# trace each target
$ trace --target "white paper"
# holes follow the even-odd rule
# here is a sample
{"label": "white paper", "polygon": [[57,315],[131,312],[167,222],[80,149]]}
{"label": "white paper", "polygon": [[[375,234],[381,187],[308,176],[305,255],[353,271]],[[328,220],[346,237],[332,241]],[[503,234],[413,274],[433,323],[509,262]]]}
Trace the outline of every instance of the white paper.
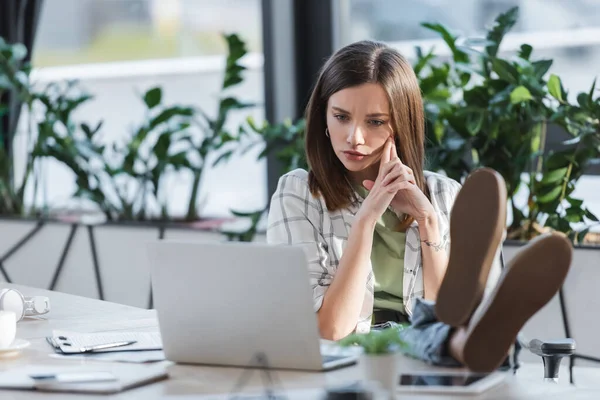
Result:
{"label": "white paper", "polygon": [[50,357],[55,358],[73,360],[73,359],[82,360],[82,359],[96,361],[116,362],[133,363],[144,363],[164,361],[166,356],[162,350],[152,350],[150,351],[120,352],[100,353],[89,353],[78,355],[51,354]]}

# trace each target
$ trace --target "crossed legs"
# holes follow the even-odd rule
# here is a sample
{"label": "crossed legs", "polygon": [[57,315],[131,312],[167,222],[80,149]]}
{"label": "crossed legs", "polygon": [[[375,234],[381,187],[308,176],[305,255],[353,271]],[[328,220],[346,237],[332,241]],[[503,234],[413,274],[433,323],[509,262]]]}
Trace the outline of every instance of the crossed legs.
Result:
{"label": "crossed legs", "polygon": [[412,326],[403,335],[415,348],[412,353],[428,362],[444,365],[463,365],[475,372],[490,372],[501,366],[523,325],[554,296],[564,281],[571,263],[572,247],[567,238],[560,233],[550,233],[538,237],[524,246],[502,271],[495,285],[484,297],[486,285],[503,239],[506,214],[506,191],[504,181],[495,171],[486,168],[475,171],[468,177],[458,195],[452,212],[450,233],[451,243],[448,267],[435,304],[418,301],[413,314]]}

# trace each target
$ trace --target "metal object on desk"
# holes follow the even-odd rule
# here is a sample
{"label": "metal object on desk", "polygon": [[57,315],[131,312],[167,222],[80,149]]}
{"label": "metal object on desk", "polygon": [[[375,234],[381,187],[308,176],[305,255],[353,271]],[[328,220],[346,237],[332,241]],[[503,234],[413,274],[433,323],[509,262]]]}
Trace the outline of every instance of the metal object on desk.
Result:
{"label": "metal object on desk", "polygon": [[17,317],[17,322],[22,320],[26,316],[34,316],[46,314],[50,311],[50,302],[48,297],[42,296],[25,297],[21,292],[15,289],[0,289],[0,310],[11,311],[15,313]]}
{"label": "metal object on desk", "polygon": [[137,343],[138,342],[134,340],[132,341],[125,341],[109,343],[83,347],[79,348],[81,353],[92,352],[99,350],[125,346],[130,345]]}

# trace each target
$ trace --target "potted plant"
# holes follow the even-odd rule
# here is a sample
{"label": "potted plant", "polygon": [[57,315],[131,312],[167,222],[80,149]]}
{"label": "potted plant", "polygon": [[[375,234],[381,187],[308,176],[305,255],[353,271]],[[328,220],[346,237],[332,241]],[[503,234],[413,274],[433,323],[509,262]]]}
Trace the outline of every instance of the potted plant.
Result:
{"label": "potted plant", "polygon": [[[225,162],[238,145],[236,135],[228,130],[227,122],[232,111],[253,106],[230,95],[229,90],[242,82],[245,67],[239,63],[246,53],[245,44],[236,34],[224,36],[229,47],[216,113],[209,113],[191,106],[165,104],[161,87],[153,87],[141,94],[141,100],[145,106],[144,116],[125,141],[107,143],[102,140],[103,121],[76,121],[77,111],[93,97],[84,92],[78,82],[53,82],[40,88],[28,77],[29,68],[20,64],[26,51],[24,46],[0,44],[0,97],[7,91],[16,92],[28,111],[23,115],[26,143],[24,175],[15,173],[13,152],[0,147],[0,237],[7,248],[0,256],[4,262],[0,267],[0,276],[6,280],[139,306],[148,306],[149,277],[145,261],[145,244],[148,240],[165,237],[218,240],[222,237],[216,231],[221,221],[203,220],[199,208],[201,201],[199,195],[203,174],[208,166]],[[59,163],[72,172],[76,180],[76,192],[72,194],[78,203],[76,208],[56,209],[45,203],[38,209],[26,209],[25,204],[36,204],[38,186],[44,185],[38,173],[43,169],[45,160]],[[167,174],[174,170],[186,170],[192,178],[186,215],[173,215],[166,206],[173,195],[165,184]],[[13,140],[15,132],[2,132],[9,140]]]}
{"label": "potted plant", "polygon": [[[597,224],[598,219],[574,193],[577,184],[588,168],[599,160],[600,152],[600,100],[594,83],[589,91],[576,95],[577,103],[571,103],[559,77],[551,73],[552,60],[536,59],[533,47],[524,43],[515,54],[505,56],[499,52],[503,38],[517,22],[519,8],[513,8],[498,16],[483,39],[468,39],[460,37],[441,24],[427,23],[423,27],[438,32],[451,51],[450,59],[440,59],[431,51],[427,53],[419,51],[415,69],[419,78],[426,108],[428,153],[431,169],[442,172],[461,182],[473,169],[483,166],[494,168],[503,176],[507,186],[507,200],[512,219],[507,228],[507,238],[503,250],[506,262],[510,261],[520,246],[545,231],[554,230],[567,234],[575,246],[573,266],[558,297],[533,318],[526,326],[525,335],[533,337],[543,336],[574,337],[590,357],[598,359],[600,349],[595,342],[585,342],[585,336],[577,333],[595,329],[588,324],[595,319],[589,306],[596,289],[592,283],[600,279],[597,266],[600,256],[599,247],[592,245],[589,229]],[[549,128],[560,128],[564,137],[559,143],[552,143],[548,134]]]}
{"label": "potted plant", "polygon": [[[442,171],[460,182],[474,169],[483,166],[493,168],[501,174],[506,182],[509,207],[512,212],[512,221],[508,227],[508,237],[512,239],[528,240],[543,232],[546,227],[564,232],[576,243],[580,243],[587,232],[587,227],[577,229],[574,222],[597,222],[597,217],[586,208],[581,200],[570,197],[586,166],[600,155],[598,143],[593,144],[592,109],[578,107],[580,126],[571,125],[566,131],[573,136],[559,151],[547,149],[547,125],[555,124],[566,128],[570,120],[567,114],[576,112],[566,103],[566,94],[556,75],[547,76],[553,60],[534,60],[532,46],[523,43],[518,54],[504,58],[498,52],[502,41],[518,19],[518,11],[516,7],[498,16],[484,39],[462,39],[440,24],[425,23],[425,27],[439,33],[452,52],[452,60],[440,61],[431,51],[427,54],[419,52],[415,70],[419,77],[426,107],[428,122],[428,154],[432,169]],[[522,205],[517,201],[523,191],[528,192],[526,205]],[[591,90],[584,105],[592,104]],[[582,140],[588,147],[576,145]]]}
{"label": "potted plant", "polygon": [[406,345],[400,338],[399,331],[405,327],[403,325],[399,325],[380,330],[372,330],[365,334],[360,334],[354,333],[339,341],[338,344],[343,347],[358,346],[361,350],[359,365],[362,369],[365,380],[379,383],[384,389],[388,391],[390,398],[394,398],[395,394],[398,376],[397,361],[397,353]]}

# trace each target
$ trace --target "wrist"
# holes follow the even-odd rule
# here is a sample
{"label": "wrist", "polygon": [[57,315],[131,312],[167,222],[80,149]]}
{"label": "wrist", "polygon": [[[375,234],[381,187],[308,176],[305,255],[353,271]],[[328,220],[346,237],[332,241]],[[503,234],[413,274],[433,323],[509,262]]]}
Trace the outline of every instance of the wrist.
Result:
{"label": "wrist", "polygon": [[375,229],[377,218],[369,213],[359,211],[355,216],[355,221],[354,225],[356,225],[360,227],[361,228],[373,230]]}
{"label": "wrist", "polygon": [[433,229],[437,230],[438,226],[438,220],[437,215],[435,211],[431,211],[422,215],[415,219],[421,229]]}

